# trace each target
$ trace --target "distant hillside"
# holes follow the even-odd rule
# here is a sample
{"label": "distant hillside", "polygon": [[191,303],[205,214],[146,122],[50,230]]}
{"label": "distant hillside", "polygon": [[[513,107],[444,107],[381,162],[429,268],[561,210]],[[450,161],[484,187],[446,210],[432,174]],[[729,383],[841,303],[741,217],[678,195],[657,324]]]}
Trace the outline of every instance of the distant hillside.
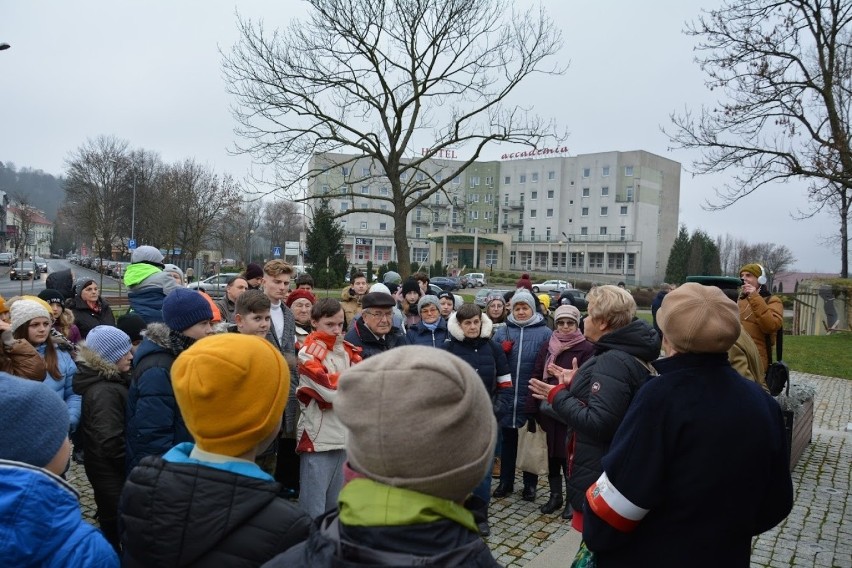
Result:
{"label": "distant hillside", "polygon": [[44,211],[49,219],[54,220],[58,209],[65,198],[63,186],[64,178],[51,175],[40,170],[34,170],[26,167],[18,170],[12,162],[0,162],[0,191],[6,192],[11,200],[16,200],[18,196],[24,197],[33,206]]}

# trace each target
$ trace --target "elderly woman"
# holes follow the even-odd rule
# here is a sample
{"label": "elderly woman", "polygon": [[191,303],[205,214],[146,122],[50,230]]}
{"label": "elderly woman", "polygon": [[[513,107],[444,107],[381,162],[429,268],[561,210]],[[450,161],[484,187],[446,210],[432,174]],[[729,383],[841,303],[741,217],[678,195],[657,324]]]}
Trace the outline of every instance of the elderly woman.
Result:
{"label": "elderly woman", "polygon": [[569,504],[574,508],[572,526],[582,532],[582,510],[586,489],[596,481],[602,472],[601,458],[608,450],[614,435],[626,413],[632,399],[647,379],[652,369],[649,363],[659,358],[661,343],[659,336],[652,326],[635,317],[636,305],[631,293],[617,286],[606,285],[593,288],[588,295],[588,315],[585,321],[584,336],[595,345],[595,355],[580,366],[575,361],[570,368],[554,364],[550,369],[551,374],[559,379],[560,384],[556,386],[531,378],[529,387],[534,397],[547,402],[563,422],[574,431],[574,456],[567,483]]}
{"label": "elderly woman", "polygon": [[290,293],[285,301],[286,305],[290,308],[294,316],[296,333],[295,338],[296,350],[300,349],[304,344],[305,340],[312,330],[311,323],[311,315],[312,307],[316,304],[317,300],[311,291],[304,289],[297,289]]}
{"label": "elderly woman", "polygon": [[408,328],[407,334],[410,345],[425,345],[434,347],[443,348],[445,342],[449,339],[448,324],[440,315],[440,305],[437,297],[433,295],[425,295],[416,303],[416,308],[419,313],[420,321]]}
{"label": "elderly woman", "polygon": [[111,308],[107,302],[101,297],[98,285],[92,278],[84,277],[77,280],[74,287],[75,295],[71,303],[71,308],[77,326],[83,339],[85,339],[89,331],[99,325],[110,325],[115,326],[115,319]]}

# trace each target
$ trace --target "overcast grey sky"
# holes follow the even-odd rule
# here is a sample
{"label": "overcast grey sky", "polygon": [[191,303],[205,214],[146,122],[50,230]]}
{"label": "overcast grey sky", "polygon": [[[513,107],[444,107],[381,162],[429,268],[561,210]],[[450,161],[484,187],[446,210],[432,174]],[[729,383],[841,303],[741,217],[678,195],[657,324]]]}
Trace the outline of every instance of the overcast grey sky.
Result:
{"label": "overcast grey sky", "polygon": [[[0,160],[57,174],[63,173],[65,158],[88,139],[104,134],[126,139],[132,146],[158,152],[167,163],[191,157],[241,178],[253,168],[249,156],[229,156],[234,127],[221,70],[220,48],[227,50],[237,41],[236,14],[264,20],[267,28],[282,26],[304,12],[305,5],[297,0],[228,2],[217,0],[148,1],[64,0],[26,1],[0,0],[0,40],[13,46],[0,54]],[[693,60],[693,40],[681,34],[685,21],[694,19],[702,7],[714,7],[719,0],[657,0],[649,3],[630,0],[599,0],[595,2],[549,2],[547,8],[564,33],[565,45],[560,59],[571,64],[565,76],[539,79],[519,93],[541,115],[555,117],[572,134],[567,142],[572,155],[599,151],[643,149],[689,165],[689,153],[668,151],[668,141],[660,131],[672,111],[713,101]],[[773,242],[789,246],[797,259],[794,267],[803,271],[840,272],[839,250],[821,244],[823,238],[837,233],[837,221],[827,213],[806,221],[794,221],[790,214],[807,206],[803,182],[772,186],[722,212],[706,212],[700,206],[726,178],[695,178],[684,171],[681,183],[680,221],[691,231],[700,227],[713,237],[727,233],[750,242]],[[502,151],[497,148],[485,158],[494,158]]]}

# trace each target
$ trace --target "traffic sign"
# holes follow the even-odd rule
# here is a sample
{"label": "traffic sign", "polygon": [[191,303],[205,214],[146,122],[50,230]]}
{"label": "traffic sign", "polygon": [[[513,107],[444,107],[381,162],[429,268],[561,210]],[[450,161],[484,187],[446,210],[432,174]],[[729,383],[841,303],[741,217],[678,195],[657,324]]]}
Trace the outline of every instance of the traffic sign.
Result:
{"label": "traffic sign", "polygon": [[280,257],[281,255],[281,248],[280,246],[276,246],[274,247],[273,248],[273,256]]}
{"label": "traffic sign", "polygon": [[133,250],[137,248],[137,244],[135,239],[132,239],[128,240],[128,248],[129,250]]}

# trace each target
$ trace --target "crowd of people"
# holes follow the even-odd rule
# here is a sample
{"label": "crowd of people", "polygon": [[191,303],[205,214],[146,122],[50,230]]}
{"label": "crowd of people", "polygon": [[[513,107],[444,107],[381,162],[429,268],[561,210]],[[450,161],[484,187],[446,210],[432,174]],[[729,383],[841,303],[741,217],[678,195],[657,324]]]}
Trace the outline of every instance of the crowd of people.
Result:
{"label": "crowd of people", "polygon": [[[117,320],[94,280],[62,271],[51,273],[43,293],[0,301],[0,513],[0,554],[15,565],[117,566],[365,566],[370,565],[497,566],[482,537],[490,534],[489,505],[514,493],[520,434],[541,429],[546,435],[548,499],[539,506],[543,515],[558,514],[584,535],[583,551],[594,551],[599,566],[665,565],[748,566],[750,538],[782,521],[793,504],[780,409],[761,383],[773,337],[781,322],[780,302],[767,292],[761,265],[744,265],[736,303],[716,287],[665,285],[655,302],[653,326],[636,317],[636,302],[624,287],[605,285],[590,290],[586,317],[569,300],[550,309],[550,296],[533,294],[530,278],[520,279],[514,292],[487,295],[484,309],[450,293],[429,294],[429,276],[420,272],[405,281],[393,270],[373,286],[358,272],[338,298],[318,298],[311,279],[280,259],[253,265],[229,280],[220,301],[185,287],[187,277],[152,246],[137,247],[124,276],[131,308]],[[100,532],[82,520],[74,490],[63,480],[72,456],[82,463],[94,493]],[[537,472],[521,471],[521,499],[538,500]],[[755,348],[741,371],[733,354]],[[732,489],[749,486],[748,499]]]}

